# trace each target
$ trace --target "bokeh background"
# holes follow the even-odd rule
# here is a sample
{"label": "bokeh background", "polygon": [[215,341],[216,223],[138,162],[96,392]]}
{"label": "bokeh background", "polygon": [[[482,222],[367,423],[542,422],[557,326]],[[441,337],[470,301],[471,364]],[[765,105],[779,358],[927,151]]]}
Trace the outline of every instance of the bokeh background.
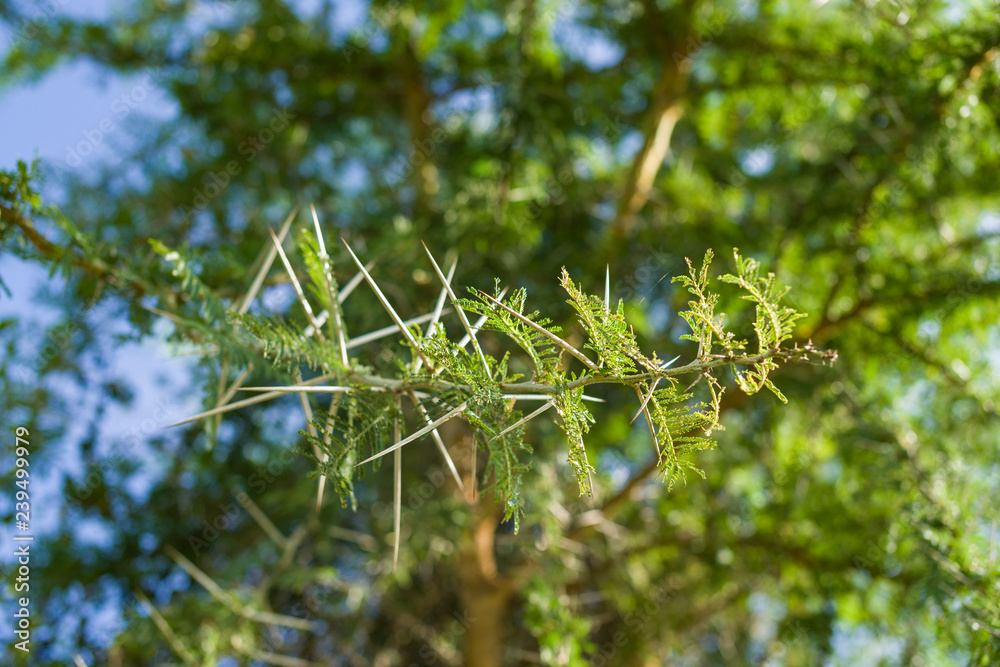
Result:
{"label": "bokeh background", "polygon": [[[1000,419],[1000,125],[1000,8],[995,2],[692,0],[462,2],[90,1],[0,2],[0,333],[4,428],[30,428],[33,522],[31,656],[13,649],[13,559],[4,547],[4,664],[395,665],[1000,665]],[[342,235],[365,260],[403,316],[430,312],[439,291],[420,243],[457,265],[459,285],[527,287],[531,308],[575,329],[557,279],[563,265],[593,293],[602,293],[606,269],[646,350],[688,361],[697,351],[681,337],[687,296],[670,280],[714,248],[718,272],[731,270],[732,247],[758,259],[790,288],[789,303],[805,313],[795,337],[840,352],[835,365],[792,364],[774,377],[789,402],[727,390],[718,448],[695,457],[704,474],[668,491],[657,477],[652,443],[629,392],[604,390],[586,446],[597,469],[595,498],[580,497],[559,429],[540,418],[526,434],[525,513],[517,534],[487,499],[469,505],[447,477],[429,440],[408,447],[400,567],[392,572],[391,475],[386,468],[359,481],[357,512],[328,492],[318,513],[312,461],[298,454],[305,420],[297,399],[282,399],[181,427],[170,424],[215,405],[217,390],[244,370],[224,354],[197,355],[198,312],[149,240],[180,250],[204,283],[229,305],[245,294],[270,235],[298,205],[292,234],[309,226],[308,205],[314,203],[331,248]],[[274,267],[251,311],[303,322],[286,275]],[[363,285],[345,304],[348,329],[359,334],[392,323]],[[14,544],[13,444],[3,449],[3,544]],[[390,339],[358,348],[359,360],[387,373],[398,345]],[[734,330],[751,335],[745,303],[724,289],[720,304]],[[245,607],[308,621],[295,628],[239,614]],[[339,245],[333,270],[344,285],[355,273]],[[280,373],[257,366],[247,383],[270,384]]]}

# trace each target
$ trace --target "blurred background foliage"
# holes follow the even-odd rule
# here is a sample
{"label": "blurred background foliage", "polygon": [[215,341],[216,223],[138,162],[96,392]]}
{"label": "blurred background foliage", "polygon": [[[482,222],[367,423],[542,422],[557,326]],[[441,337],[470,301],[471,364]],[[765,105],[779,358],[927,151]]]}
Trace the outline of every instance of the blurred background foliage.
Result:
{"label": "blurred background foliage", "polygon": [[[118,4],[110,21],[67,15],[58,3],[0,2],[0,16],[12,39],[0,65],[1,84],[9,90],[81,60],[137,83],[111,111],[116,159],[97,161],[85,135],[60,164],[2,165],[0,231],[7,260],[40,262],[54,273],[41,299],[60,316],[43,328],[15,315],[1,322],[4,423],[32,429],[34,474],[56,485],[61,499],[34,562],[36,642],[31,664],[67,664],[77,652],[87,664],[324,665],[500,664],[687,665],[1000,665],[1000,467],[1000,306],[1000,13],[995,2],[887,1],[660,0],[373,3],[159,0]],[[491,289],[494,280],[528,289],[529,305],[572,329],[572,314],[556,281],[561,265],[596,294],[609,265],[613,299],[622,298],[647,350],[686,361],[695,354],[678,314],[687,299],[670,280],[711,247],[727,261],[734,246],[776,272],[804,313],[796,337],[840,351],[835,366],[788,365],[773,378],[790,402],[726,392],[719,448],[697,457],[708,476],[667,491],[652,473],[653,446],[628,391],[607,391],[586,445],[598,470],[596,499],[579,498],[561,435],[549,423],[528,430],[533,453],[520,532],[497,522],[489,502],[469,505],[441,473],[441,461],[429,443],[408,446],[400,569],[392,573],[391,475],[385,469],[359,482],[357,513],[328,498],[318,515],[309,459],[285,453],[302,445],[302,413],[295,399],[246,408],[205,424],[164,428],[213,402],[221,373],[230,380],[242,369],[191,357],[180,380],[157,385],[161,405],[138,416],[132,434],[112,427],[151,373],[148,358],[114,364],[123,345],[153,341],[162,355],[188,352],[172,323],[148,308],[179,314],[187,306],[148,238],[188,253],[200,278],[228,304],[245,292],[269,235],[295,206],[314,202],[329,239],[347,238],[405,317],[431,311],[438,292],[419,241],[458,262],[457,283]],[[218,601],[178,563],[177,552],[249,606],[319,623],[314,630],[259,623]],[[367,331],[390,323],[364,286],[345,304],[349,330]],[[273,270],[256,310],[300,318],[284,274]],[[275,524],[278,540],[236,500],[242,491]],[[150,119],[152,90],[176,106],[169,121]],[[360,357],[377,368],[389,359],[384,346],[368,345]],[[334,267],[341,285],[355,273],[339,248]],[[742,305],[724,293],[722,309],[736,313]],[[259,365],[249,384],[270,382]],[[497,602],[487,615],[475,600]]]}

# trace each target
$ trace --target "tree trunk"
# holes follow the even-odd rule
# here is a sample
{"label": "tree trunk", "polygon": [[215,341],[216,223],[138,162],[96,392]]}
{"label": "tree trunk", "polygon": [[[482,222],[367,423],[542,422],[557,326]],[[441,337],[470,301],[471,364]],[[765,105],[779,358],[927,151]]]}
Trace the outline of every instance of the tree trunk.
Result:
{"label": "tree trunk", "polygon": [[441,432],[462,478],[466,480],[464,498],[468,506],[469,526],[458,545],[457,560],[457,572],[464,611],[461,621],[465,627],[463,662],[466,667],[499,667],[503,662],[503,641],[507,626],[507,604],[515,588],[513,579],[501,575],[498,571],[495,555],[495,535],[502,509],[488,494],[484,496],[479,493],[475,482],[478,470],[485,467],[485,457],[475,455],[471,430],[457,419],[442,425]]}
{"label": "tree trunk", "polygon": [[494,539],[499,509],[494,502],[481,497],[473,510],[473,519],[469,534],[460,546],[458,572],[461,584],[461,595],[465,608],[466,635],[464,653],[464,667],[498,667],[502,664],[503,648],[503,637],[506,628],[507,604],[513,590],[510,580],[498,574],[494,551]]}

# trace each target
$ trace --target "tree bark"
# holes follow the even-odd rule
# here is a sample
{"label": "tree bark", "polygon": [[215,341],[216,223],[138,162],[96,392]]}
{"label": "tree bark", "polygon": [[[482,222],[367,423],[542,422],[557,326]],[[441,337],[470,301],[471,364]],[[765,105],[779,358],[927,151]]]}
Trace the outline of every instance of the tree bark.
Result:
{"label": "tree bark", "polygon": [[499,509],[495,503],[480,496],[479,501],[473,509],[470,530],[459,550],[458,572],[461,585],[461,595],[465,608],[465,619],[467,630],[464,652],[464,666],[469,667],[498,667],[502,664],[503,650],[503,638],[506,626],[507,605],[513,591],[511,580],[499,574],[494,554],[495,532],[498,522]]}
{"label": "tree bark", "polygon": [[654,182],[669,149],[674,128],[684,113],[684,98],[690,66],[690,54],[697,42],[691,28],[699,0],[686,0],[678,10],[680,14],[666,15],[650,0],[644,0],[645,16],[654,28],[662,62],[661,75],[649,99],[643,130],[645,136],[643,146],[636,156],[618,205],[615,219],[611,225],[611,231],[617,239],[627,239],[635,226],[637,216],[650,197]]}
{"label": "tree bark", "polygon": [[499,572],[495,556],[495,535],[502,509],[489,494],[483,495],[478,492],[477,474],[486,464],[485,457],[473,455],[474,442],[469,427],[457,419],[442,425],[441,433],[461,475],[466,481],[464,498],[468,506],[469,522],[467,530],[459,543],[456,566],[464,612],[461,621],[466,629],[464,640],[463,663],[466,667],[500,667],[503,662],[503,640],[507,629],[508,603],[516,588],[514,578],[505,576]]}

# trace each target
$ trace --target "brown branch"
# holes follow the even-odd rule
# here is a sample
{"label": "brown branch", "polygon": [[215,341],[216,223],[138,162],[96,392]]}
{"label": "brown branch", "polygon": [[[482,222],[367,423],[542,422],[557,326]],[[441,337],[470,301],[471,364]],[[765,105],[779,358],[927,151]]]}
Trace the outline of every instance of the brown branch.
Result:
{"label": "brown branch", "polygon": [[[880,306],[891,306],[900,307],[920,305],[925,309],[929,308],[935,301],[948,299],[953,294],[977,295],[982,296],[1000,292],[1000,281],[982,282],[976,276],[969,276],[967,285],[978,284],[974,293],[971,288],[956,284],[919,293],[904,293],[890,294],[883,290],[880,298],[869,298],[858,300],[850,310],[836,319],[819,324],[807,337],[818,342],[824,342],[830,340],[838,330],[873,308]],[[935,282],[934,278],[927,282]]]}
{"label": "brown branch", "polygon": [[642,148],[637,155],[622,195],[613,225],[614,233],[621,238],[628,236],[635,224],[636,216],[649,199],[653,183],[668,150],[673,130],[683,113],[683,105],[677,98],[675,81],[678,77],[675,68],[665,66],[665,75],[661,83],[662,91],[656,96],[650,115],[654,120],[651,129],[647,134]]}
{"label": "brown branch", "polygon": [[995,412],[995,408],[990,401],[985,401],[974,392],[968,380],[964,378],[943,360],[939,358],[929,349],[907,339],[901,334],[897,332],[891,336],[899,346],[909,354],[917,358],[927,366],[936,370],[944,379],[949,386],[964,395],[976,401],[985,412],[990,413]]}
{"label": "brown branch", "polygon": [[[660,461],[658,457],[652,460],[632,477],[628,481],[622,489],[614,496],[606,501],[600,510],[602,514],[609,515],[614,513],[624,503],[630,499],[633,492],[640,485],[651,475],[658,469]],[[569,538],[574,539],[579,536],[579,526],[570,533]]]}
{"label": "brown branch", "polygon": [[[661,76],[650,96],[649,107],[644,123],[648,126],[642,148],[637,154],[626,182],[611,229],[612,233],[619,239],[624,239],[630,234],[635,224],[637,214],[649,200],[655,178],[669,149],[672,133],[684,110],[683,94],[687,86],[690,54],[684,51],[685,45],[697,43],[690,29],[682,31],[675,41],[670,39],[659,9],[651,2],[644,2],[646,14],[653,24],[654,32],[659,36],[658,43],[662,65]],[[687,14],[684,23],[690,27],[696,2],[691,0],[683,6]]]}
{"label": "brown branch", "polygon": [[22,232],[27,240],[49,262],[57,262],[68,254],[72,255],[70,264],[120,287],[126,285],[136,290],[140,294],[156,294],[160,291],[153,285],[135,275],[126,276],[119,270],[109,264],[99,257],[87,257],[72,251],[69,247],[56,245],[37,229],[32,221],[14,209],[0,205],[0,221],[8,223]]}

